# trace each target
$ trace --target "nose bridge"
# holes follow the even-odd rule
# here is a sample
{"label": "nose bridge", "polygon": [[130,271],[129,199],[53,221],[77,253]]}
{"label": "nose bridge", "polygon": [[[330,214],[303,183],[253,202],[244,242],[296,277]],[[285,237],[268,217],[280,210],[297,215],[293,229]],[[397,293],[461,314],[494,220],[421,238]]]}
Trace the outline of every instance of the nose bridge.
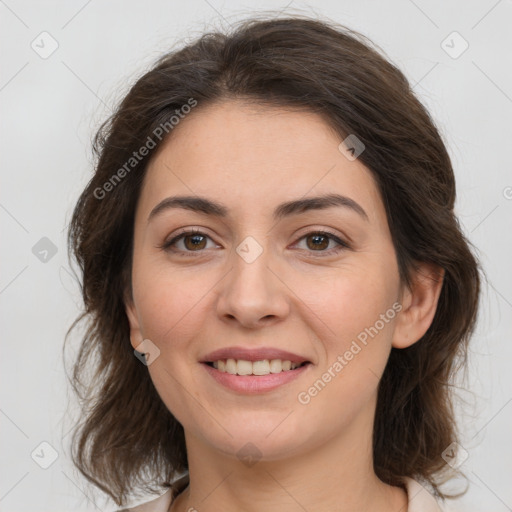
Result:
{"label": "nose bridge", "polygon": [[240,300],[247,304],[252,303],[256,304],[267,298],[266,296],[271,294],[274,283],[270,282],[272,274],[267,267],[271,264],[270,251],[268,245],[268,239],[264,239],[262,235],[257,238],[248,235],[236,248],[232,256],[233,274],[232,278],[231,289],[237,292]]}
{"label": "nose bridge", "polygon": [[271,251],[268,246],[268,237],[258,236],[260,237],[247,236],[235,249],[231,255],[231,270],[222,290],[219,301],[219,315],[237,318],[239,322],[245,325],[254,325],[264,318],[271,317],[275,318],[284,316],[287,311],[287,304],[286,295],[279,280],[270,269],[274,266],[272,262]]}

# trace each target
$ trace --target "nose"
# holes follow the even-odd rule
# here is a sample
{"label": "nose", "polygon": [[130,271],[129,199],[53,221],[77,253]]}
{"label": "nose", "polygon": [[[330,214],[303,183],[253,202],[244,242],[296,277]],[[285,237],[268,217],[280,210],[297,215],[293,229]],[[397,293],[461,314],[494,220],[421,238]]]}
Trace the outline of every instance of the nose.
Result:
{"label": "nose", "polygon": [[219,318],[226,322],[237,323],[246,328],[256,328],[270,325],[281,321],[288,315],[290,306],[289,295],[290,291],[279,274],[269,256],[269,251],[265,250],[254,260],[246,259],[234,250],[232,254],[231,269],[221,283],[221,287],[217,304],[217,310]]}

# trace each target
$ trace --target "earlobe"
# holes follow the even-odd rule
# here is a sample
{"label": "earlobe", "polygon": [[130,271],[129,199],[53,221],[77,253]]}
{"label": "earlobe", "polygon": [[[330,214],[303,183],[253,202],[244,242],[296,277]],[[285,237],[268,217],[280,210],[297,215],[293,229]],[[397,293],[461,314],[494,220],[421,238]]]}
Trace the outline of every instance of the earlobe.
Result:
{"label": "earlobe", "polygon": [[405,348],[410,346],[422,338],[430,326],[434,318],[444,279],[444,269],[436,265],[424,262],[420,262],[417,266],[411,277],[411,287],[403,290],[402,297],[402,309],[396,321],[392,344],[393,348]]}

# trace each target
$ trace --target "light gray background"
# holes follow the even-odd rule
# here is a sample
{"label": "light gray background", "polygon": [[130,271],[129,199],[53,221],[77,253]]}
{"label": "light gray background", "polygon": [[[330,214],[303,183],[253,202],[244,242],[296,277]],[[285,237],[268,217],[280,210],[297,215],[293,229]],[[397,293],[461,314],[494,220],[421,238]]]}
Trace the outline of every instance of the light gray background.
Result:
{"label": "light gray background", "polygon": [[[467,496],[453,503],[452,509],[468,511],[512,511],[512,373],[509,368],[512,354],[512,279],[511,275],[512,189],[511,160],[512,90],[511,53],[512,47],[512,0],[453,1],[397,0],[390,2],[321,0],[313,5],[288,0],[260,2],[256,8],[237,0],[138,1],[44,1],[0,0],[1,44],[0,85],[1,173],[0,220],[2,232],[0,287],[2,337],[0,407],[1,436],[0,441],[0,511],[113,510],[98,494],[92,503],[84,494],[86,483],[72,467],[66,443],[72,417],[64,415],[71,395],[63,371],[61,352],[65,331],[79,312],[80,296],[67,257],[65,233],[73,205],[91,173],[90,137],[136,77],[163,52],[182,40],[189,41],[206,29],[226,26],[254,10],[270,9],[323,15],[359,30],[374,40],[407,75],[421,100],[427,105],[443,134],[452,157],[458,184],[457,211],[464,231],[478,249],[489,281],[484,285],[478,329],[472,343],[468,384],[470,392],[460,392],[467,405],[459,408],[464,447],[469,455],[462,465],[471,485]],[[46,263],[31,249],[45,236],[57,247],[56,255],[48,254]],[[46,30],[58,44],[56,52],[44,59],[31,47],[31,43],[42,53],[51,50],[52,39],[39,35]],[[36,464],[51,460],[51,449],[41,442],[48,442],[60,455],[47,470]],[[456,59],[465,42],[451,32],[456,31],[470,46]]]}

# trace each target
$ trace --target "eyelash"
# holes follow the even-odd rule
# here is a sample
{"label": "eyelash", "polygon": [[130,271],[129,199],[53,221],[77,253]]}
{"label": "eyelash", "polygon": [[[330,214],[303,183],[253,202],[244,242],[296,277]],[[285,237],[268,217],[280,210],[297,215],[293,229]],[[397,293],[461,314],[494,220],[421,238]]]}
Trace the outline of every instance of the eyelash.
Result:
{"label": "eyelash", "polygon": [[[200,235],[211,239],[207,234],[195,229],[182,232],[168,241],[156,247],[169,252],[180,253],[183,257],[185,255],[200,256],[204,250],[192,251],[185,251],[172,249],[171,247],[176,243],[187,236]],[[324,257],[324,255],[331,255],[350,248],[349,244],[341,239],[333,233],[326,230],[318,230],[309,232],[300,237],[298,241],[299,241],[312,235],[319,235],[328,237],[340,245],[329,250],[315,251],[307,251],[313,253],[318,252],[322,254],[313,256],[316,257]]]}

